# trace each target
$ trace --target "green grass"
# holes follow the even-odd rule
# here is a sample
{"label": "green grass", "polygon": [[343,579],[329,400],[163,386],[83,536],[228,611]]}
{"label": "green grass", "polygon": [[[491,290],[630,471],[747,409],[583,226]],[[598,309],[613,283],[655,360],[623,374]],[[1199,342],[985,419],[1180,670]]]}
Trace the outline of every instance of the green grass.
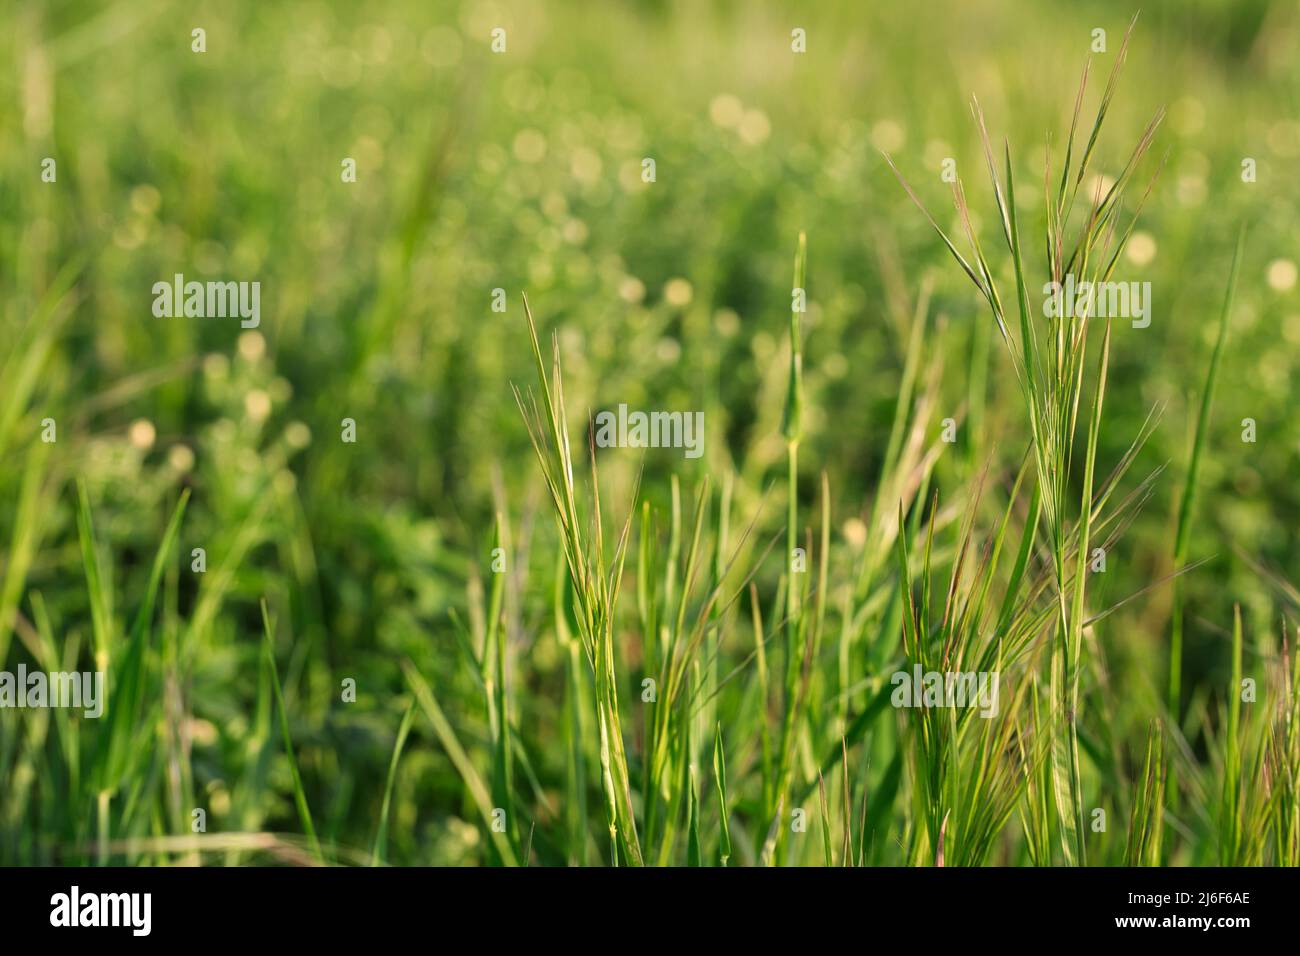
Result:
{"label": "green grass", "polygon": [[[1300,860],[1300,552],[1292,355],[1300,341],[1294,246],[1297,77],[1284,54],[1300,23],[1287,3],[1155,3],[1134,27],[1119,7],[1010,4],[742,6],[394,4],[377,11],[296,2],[203,10],[210,52],[197,56],[170,5],[110,3],[92,15],[73,2],[1,13],[0,124],[12,134],[0,180],[0,668],[104,669],[110,697],[101,720],[70,710],[0,710],[0,863],[178,865],[1296,865]],[[148,289],[172,275],[262,282],[262,325],[152,317]],[[595,446],[593,415],[618,406],[704,412],[704,454]],[[1042,315],[1043,284],[1066,278],[1152,282],[1154,321]],[[997,717],[958,707],[893,707],[893,675],[915,668],[1000,674]],[[487,49],[497,18],[510,34],[507,55]],[[792,27],[808,29],[808,53],[788,52]],[[342,158],[358,159],[357,183],[339,181]],[[44,157],[58,159],[58,182],[40,182]]]}

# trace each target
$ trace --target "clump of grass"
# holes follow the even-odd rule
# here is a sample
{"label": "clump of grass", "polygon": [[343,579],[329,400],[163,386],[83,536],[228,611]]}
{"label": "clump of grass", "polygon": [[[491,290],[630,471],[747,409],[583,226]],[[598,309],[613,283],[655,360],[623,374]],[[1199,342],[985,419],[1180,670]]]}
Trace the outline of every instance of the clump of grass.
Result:
{"label": "clump of grass", "polygon": [[1151,723],[1142,775],[1137,782],[1137,796],[1132,806],[1124,864],[1130,866],[1155,866],[1161,864],[1164,823],[1167,766],[1165,754],[1165,733],[1163,725],[1158,720]]}
{"label": "clump of grass", "polygon": [[[1265,776],[1270,788],[1268,804],[1276,865],[1294,867],[1300,864],[1300,657],[1291,638],[1284,635],[1281,659],[1278,701],[1272,726],[1266,743]],[[1300,636],[1300,627],[1295,634],[1291,637]]]}
{"label": "clump of grass", "polygon": [[1288,637],[1284,629],[1280,659],[1266,662],[1268,677],[1255,692],[1265,696],[1261,701],[1252,696],[1250,705],[1244,709],[1244,641],[1241,608],[1236,605],[1233,615],[1230,678],[1222,714],[1218,759],[1221,774],[1216,815],[1218,862],[1224,866],[1294,865],[1297,855],[1297,814],[1295,795],[1300,784],[1300,753],[1297,748],[1297,674]]}
{"label": "clump of grass", "polygon": [[541,408],[531,394],[528,401],[516,388],[515,395],[550,494],[576,602],[575,608],[581,645],[595,679],[600,761],[608,831],[615,851],[611,863],[639,866],[644,862],[633,811],[631,782],[624,742],[615,671],[615,617],[629,538],[634,505],[611,549],[605,540],[598,475],[593,446],[591,457],[592,504],[590,510],[591,532],[584,531],[586,520],[579,509],[560,369],[558,341],[553,342],[551,368],[549,374],[542,354],[532,313],[525,297],[524,305],[542,398]]}
{"label": "clump of grass", "polygon": [[[1085,374],[1090,334],[1096,325],[1089,311],[1066,318],[1062,309],[1041,332],[1033,315],[1009,143],[1004,148],[1003,176],[998,174],[982,111],[974,101],[972,107],[982,142],[1002,234],[1013,267],[1018,333],[1013,333],[1005,298],[973,227],[960,177],[953,184],[954,202],[973,254],[973,264],[962,255],[887,157],[907,192],[924,212],[950,252],[989,304],[1013,365],[1030,428],[1046,534],[1054,570],[1057,622],[1051,660],[1053,790],[1060,849],[1067,864],[1085,863],[1082,782],[1080,776],[1078,737],[1079,688],[1082,671],[1088,559],[1094,513],[1094,476],[1111,343],[1112,317],[1106,316],[1091,385],[1092,399],[1082,443],[1078,439],[1079,412],[1086,396]],[[1076,165],[1074,161],[1076,134],[1089,73],[1085,67],[1070,123],[1060,178],[1053,193],[1049,150],[1044,173],[1046,274],[1050,282],[1062,283],[1068,274],[1095,285],[1109,280],[1151,187],[1147,188],[1127,226],[1120,230],[1121,209],[1138,165],[1149,148],[1163,116],[1162,110],[1151,120],[1114,183],[1104,191],[1100,178],[1075,239],[1067,243],[1066,232],[1116,88],[1134,23],[1129,26],[1098,107],[1092,129]],[[1077,506],[1071,499],[1069,484],[1075,462],[1083,459],[1082,489]]]}
{"label": "clump of grass", "polygon": [[[998,526],[977,554],[973,535],[984,482],[977,487],[961,526],[952,526],[955,539],[947,585],[936,579],[934,566],[937,495],[933,499],[918,568],[902,535],[897,544],[899,584],[903,605],[903,667],[919,665],[924,672],[982,674],[996,681],[997,714],[982,715],[973,707],[914,708],[909,711],[915,728],[910,741],[918,818],[925,823],[914,834],[909,860],[919,865],[941,855],[948,865],[978,865],[988,860],[998,836],[1025,796],[1046,756],[1049,739],[1034,722],[1034,641],[1051,618],[1051,609],[1040,606],[1041,585],[1028,572],[1028,551],[1037,522],[1037,501],[1030,505],[1030,520],[1020,528],[1020,543],[1013,557],[1004,556],[1004,549],[1015,529],[1013,518],[1029,464],[1024,462]],[[995,600],[994,582],[1006,575],[1002,600]]]}
{"label": "clump of grass", "polygon": [[[557,633],[564,644],[571,640],[564,610],[571,593],[580,646],[594,684],[599,754],[607,823],[616,864],[670,863],[684,838],[689,862],[702,863],[705,850],[701,834],[700,768],[708,755],[710,716],[716,694],[738,671],[719,678],[717,660],[728,614],[751,585],[756,565],[742,573],[753,524],[732,545],[728,530],[730,495],[725,485],[714,512],[710,483],[705,479],[695,494],[691,522],[686,524],[678,484],[674,479],[667,551],[657,548],[654,522],[648,505],[640,509],[636,599],[642,663],[657,686],[647,714],[640,766],[640,788],[634,788],[619,707],[614,659],[621,583],[637,507],[635,489],[617,542],[609,546],[603,538],[600,484],[592,445],[590,518],[584,518],[569,448],[558,342],[554,342],[550,375],[545,369],[530,306],[525,307],[543,404],[515,390],[550,495],[559,531],[565,572],[556,577]],[[585,724],[577,705],[587,691],[573,671],[569,688],[572,790],[580,790],[583,765],[581,739]],[[773,793],[791,778],[795,716],[784,718],[784,764],[764,772],[765,793]],[[718,728],[712,738],[712,762],[720,816],[728,812],[722,733]],[[716,845],[720,861],[732,855],[730,832],[724,818]],[[789,709],[796,712],[802,692],[787,697]],[[805,632],[801,614],[795,616],[800,640]],[[633,793],[640,793],[640,814],[636,814]],[[584,519],[590,521],[590,538],[583,530]],[[712,524],[712,548],[705,530]],[[796,680],[787,672],[787,687]]]}

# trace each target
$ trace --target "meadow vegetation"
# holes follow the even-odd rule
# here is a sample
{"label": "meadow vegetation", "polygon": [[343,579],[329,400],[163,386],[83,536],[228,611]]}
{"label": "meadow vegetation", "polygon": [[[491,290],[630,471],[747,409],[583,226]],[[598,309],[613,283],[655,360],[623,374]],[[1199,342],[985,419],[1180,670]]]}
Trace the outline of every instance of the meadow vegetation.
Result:
{"label": "meadow vegetation", "polygon": [[[0,669],[104,670],[109,694],[102,719],[63,709],[0,709],[0,863],[503,865],[1295,865],[1300,859],[1300,435],[1293,367],[1300,343],[1296,248],[1300,13],[1288,3],[1155,2],[1135,23],[1127,4],[434,3],[86,4],[58,1],[0,10],[0,478]],[[595,417],[623,406],[703,414],[702,453],[598,444]],[[153,286],[180,273],[199,282],[260,281],[260,322],[153,314]],[[1045,316],[1043,286],[1067,279],[1150,282],[1150,325],[1085,312]],[[895,705],[896,673],[999,674],[996,709]],[[192,27],[207,28],[207,52],[191,52]]]}

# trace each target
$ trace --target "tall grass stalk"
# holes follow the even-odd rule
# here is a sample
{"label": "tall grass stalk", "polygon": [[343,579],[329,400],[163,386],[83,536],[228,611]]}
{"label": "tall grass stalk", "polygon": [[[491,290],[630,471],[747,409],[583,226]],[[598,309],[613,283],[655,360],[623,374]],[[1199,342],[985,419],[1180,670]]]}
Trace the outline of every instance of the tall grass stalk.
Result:
{"label": "tall grass stalk", "polygon": [[[787,451],[787,487],[785,577],[785,647],[784,716],[778,748],[778,762],[775,798],[782,806],[788,789],[799,705],[803,636],[806,624],[801,611],[801,593],[806,584],[806,572],[795,569],[795,556],[799,543],[798,514],[798,456],[802,430],[803,404],[802,363],[802,335],[800,327],[800,311],[792,304],[796,297],[806,299],[806,236],[801,231],[794,260],[793,289],[801,291],[803,296],[792,295],[789,331],[790,361],[788,384],[781,428]],[[785,828],[781,827],[777,850],[779,863],[784,844]],[[769,813],[775,813],[777,808],[769,806]]]}

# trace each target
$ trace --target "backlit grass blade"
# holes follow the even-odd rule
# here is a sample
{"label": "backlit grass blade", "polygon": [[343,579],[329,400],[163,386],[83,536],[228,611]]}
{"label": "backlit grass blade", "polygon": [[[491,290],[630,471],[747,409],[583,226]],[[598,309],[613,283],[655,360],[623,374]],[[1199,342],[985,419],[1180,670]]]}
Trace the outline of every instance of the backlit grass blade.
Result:
{"label": "backlit grass blade", "polygon": [[720,833],[719,840],[719,864],[726,868],[732,852],[730,832],[726,769],[721,730],[721,724],[718,724],[715,731],[713,754],[713,772],[718,805]]}
{"label": "backlit grass blade", "polygon": [[[1216,336],[1202,392],[1196,427],[1178,510],[1173,560],[1175,569],[1185,566],[1187,560],[1200,462],[1207,441],[1214,390],[1228,329],[1241,258],[1245,242],[1244,226],[1239,233],[1230,268]],[[1181,709],[1184,586],[1182,580],[1174,580],[1171,613],[1171,637],[1169,657],[1168,704],[1171,713],[1176,721]]]}
{"label": "backlit grass blade", "polygon": [[371,856],[371,866],[379,865],[384,859],[387,851],[387,841],[391,801],[400,757],[416,713],[416,705],[413,701],[407,708],[399,725],[388,769],[379,823]]}
{"label": "backlit grass blade", "polygon": [[270,674],[273,693],[292,782],[294,799],[298,814],[313,855],[319,862],[325,863],[302,782],[293,745],[288,715],[274,658],[273,628],[265,599],[261,605],[264,638],[263,645],[265,662]]}

